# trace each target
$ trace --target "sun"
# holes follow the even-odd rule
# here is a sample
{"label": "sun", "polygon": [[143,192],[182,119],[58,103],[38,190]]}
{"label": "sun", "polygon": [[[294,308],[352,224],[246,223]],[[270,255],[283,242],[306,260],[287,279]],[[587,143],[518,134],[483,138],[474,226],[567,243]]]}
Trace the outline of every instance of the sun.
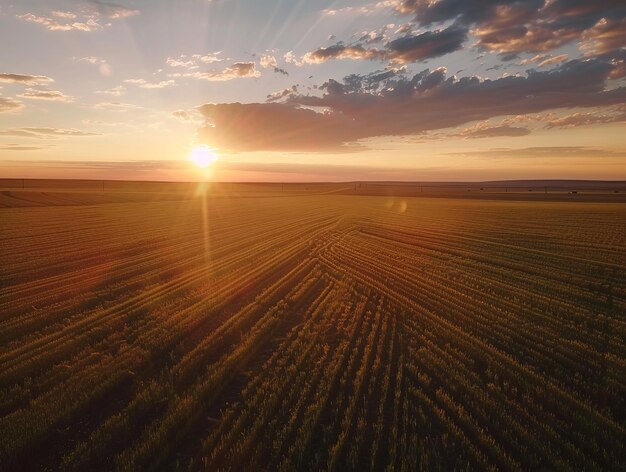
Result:
{"label": "sun", "polygon": [[217,155],[213,149],[205,145],[201,145],[193,148],[189,154],[188,160],[194,163],[197,167],[205,169],[218,159]]}

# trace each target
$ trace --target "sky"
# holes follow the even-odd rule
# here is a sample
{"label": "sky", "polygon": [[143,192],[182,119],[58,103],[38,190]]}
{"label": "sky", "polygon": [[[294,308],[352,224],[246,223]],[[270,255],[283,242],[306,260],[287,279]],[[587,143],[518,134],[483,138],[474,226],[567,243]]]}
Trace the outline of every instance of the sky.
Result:
{"label": "sky", "polygon": [[384,0],[379,2],[326,0],[116,0],[0,0],[0,178],[75,178],[152,180],[290,181],[410,180],[417,181],[472,181],[510,179],[626,179],[626,6],[621,0],[475,0]]}

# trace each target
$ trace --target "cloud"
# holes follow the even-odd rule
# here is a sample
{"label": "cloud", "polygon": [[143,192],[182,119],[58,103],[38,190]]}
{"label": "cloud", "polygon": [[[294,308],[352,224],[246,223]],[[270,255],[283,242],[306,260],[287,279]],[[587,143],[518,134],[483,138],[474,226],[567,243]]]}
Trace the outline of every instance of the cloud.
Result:
{"label": "cloud", "polygon": [[278,101],[297,93],[297,87],[298,86],[294,85],[290,88],[286,88],[282,90],[267,95],[266,100],[268,102],[273,102]]}
{"label": "cloud", "polygon": [[[356,150],[349,144],[372,137],[416,135],[429,131],[453,127],[476,121],[483,121],[494,117],[535,113],[559,108],[594,107],[620,104],[626,102],[626,86],[605,91],[605,85],[613,66],[604,59],[571,60],[552,70],[546,71],[529,70],[526,76],[508,76],[493,80],[474,77],[446,77],[445,69],[425,70],[411,77],[398,74],[376,81],[359,80],[359,75],[340,82],[331,79],[319,88],[324,93],[320,96],[291,94],[285,103],[232,103],[203,105],[199,109],[209,124],[200,132],[206,143],[216,147],[237,151],[262,150],[305,151],[340,150]],[[502,127],[481,133],[525,133],[525,131]]]}
{"label": "cloud", "polygon": [[93,14],[105,17],[111,19],[121,19],[139,15],[140,11],[136,9],[132,9],[115,3],[109,3],[98,0],[84,0],[85,5]]}
{"label": "cloud", "polygon": [[283,55],[283,58],[287,63],[295,65],[295,66],[300,67],[304,65],[304,62],[295,55],[293,51],[289,51]]}
{"label": "cloud", "polygon": [[50,31],[70,31],[74,30],[88,32],[100,30],[103,27],[93,18],[89,18],[82,22],[77,21],[71,22],[60,22],[53,18],[37,16],[31,13],[29,13],[22,15],[18,15],[19,18],[25,21],[41,25]]}
{"label": "cloud", "polygon": [[583,43],[581,47],[587,55],[595,55],[606,54],[620,49],[626,47],[626,18],[614,19],[601,18],[593,27],[583,32]]}
{"label": "cloud", "polygon": [[260,62],[259,60],[260,65],[264,68],[273,67],[273,68],[278,67],[278,64],[276,58],[272,55],[261,55]]}
{"label": "cloud", "polygon": [[276,57],[272,55],[261,55],[259,63],[263,68],[272,68],[274,72],[279,73],[284,75],[288,75],[288,72],[278,66],[278,63]]}
{"label": "cloud", "polygon": [[56,11],[52,11],[52,15],[59,18],[70,19],[76,19],[77,15],[71,12]]}
{"label": "cloud", "polygon": [[9,97],[4,97],[0,96],[0,113],[10,112],[20,110],[25,106],[21,102]]}
{"label": "cloud", "polygon": [[192,73],[176,74],[171,74],[170,77],[191,77],[202,80],[213,81],[226,81],[241,78],[255,78],[260,76],[261,74],[256,68],[255,62],[237,62],[221,70],[217,70],[202,72],[197,71]]}
{"label": "cloud", "polygon": [[50,31],[76,31],[91,32],[100,30],[111,25],[110,23],[103,23],[101,19],[108,20],[115,20],[128,18],[139,14],[139,10],[128,8],[118,4],[105,2],[97,0],[81,0],[82,7],[80,12],[60,11],[56,10],[51,12],[49,16],[41,16],[30,13],[21,14],[16,17],[27,22],[38,24]]}
{"label": "cloud", "polygon": [[186,59],[186,56],[181,56],[178,58],[168,58],[165,63],[171,67],[180,67],[190,69],[194,69],[199,67],[194,59]]}
{"label": "cloud", "polygon": [[582,158],[586,159],[601,158],[621,158],[626,157],[626,150],[601,148],[578,146],[547,146],[543,147],[509,148],[499,148],[477,151],[455,152],[447,153],[451,155],[473,156],[503,159],[521,159]]}
{"label": "cloud", "polygon": [[130,110],[137,109],[142,109],[143,107],[132,104],[119,102],[99,102],[101,103],[94,104],[91,108],[102,110],[118,111],[123,112]]}
{"label": "cloud", "polygon": [[388,57],[395,62],[404,63],[409,63],[441,56],[455,51],[461,48],[467,37],[467,30],[457,25],[452,25],[447,28],[435,31],[430,31],[415,35],[408,34],[387,43]]}
{"label": "cloud", "polygon": [[30,88],[27,88],[26,91],[17,96],[21,98],[41,100],[69,102],[73,101],[73,97],[66,95],[60,91],[50,90],[42,90]]}
{"label": "cloud", "polygon": [[378,13],[382,10],[387,9],[392,9],[396,7],[398,2],[395,0],[382,0],[384,1],[375,2],[356,7],[352,6],[337,9],[329,8],[322,10],[322,14],[326,16],[333,16],[348,15],[352,16],[357,15],[370,15]]}
{"label": "cloud", "polygon": [[543,67],[547,65],[552,65],[560,63],[566,61],[568,58],[568,54],[563,54],[555,56],[552,56],[548,54],[537,54],[530,58],[525,59],[520,61],[519,65],[537,64],[537,67]]}
{"label": "cloud", "polygon": [[183,109],[172,112],[172,116],[180,121],[190,123],[195,123],[199,124],[203,121],[202,116],[198,111],[194,109],[190,110],[181,110]]}
{"label": "cloud", "polygon": [[472,28],[472,33],[478,40],[477,45],[485,49],[502,53],[527,52],[546,52],[571,42],[585,39],[593,44],[593,37],[599,37],[598,45],[590,47],[599,51],[616,50],[624,46],[624,19],[626,11],[618,1],[587,2],[579,0],[485,0],[469,2],[454,0],[423,1],[418,0],[401,0],[396,7],[399,13],[414,15],[415,22],[423,26],[450,21]]}
{"label": "cloud", "polygon": [[175,85],[175,81],[173,80],[165,80],[160,82],[152,83],[145,83],[140,85],[140,88],[153,89],[159,89]]}
{"label": "cloud", "polygon": [[[347,46],[340,42],[334,45],[320,48],[304,55],[302,61],[309,64],[319,64],[331,59],[375,60],[384,61],[390,61],[401,64],[421,61],[444,55],[460,49],[467,38],[467,30],[456,25],[452,25],[447,28],[418,34],[408,34],[390,41],[385,44],[383,49],[367,48],[358,43]],[[366,44],[370,42],[367,34]]]}
{"label": "cloud", "polygon": [[553,117],[547,121],[545,127],[549,129],[554,128],[573,128],[590,125],[611,123],[626,122],[626,106],[621,106],[614,110],[604,111],[597,111],[585,113],[577,113],[571,114],[561,117]]}
{"label": "cloud", "polygon": [[125,87],[120,85],[107,90],[97,91],[94,93],[98,94],[103,94],[118,97],[122,95],[126,89]]}
{"label": "cloud", "polygon": [[316,50],[305,54],[302,59],[302,63],[313,64],[319,64],[327,61],[331,59],[374,60],[384,60],[387,58],[385,51],[374,49],[368,49],[359,44],[352,46],[347,46],[340,42],[332,46],[319,48]]}
{"label": "cloud", "polygon": [[99,133],[86,132],[78,129],[69,129],[45,127],[24,127],[18,128],[0,129],[0,136],[13,136],[17,137],[40,138],[79,136],[99,136]]}
{"label": "cloud", "polygon": [[194,70],[200,68],[200,63],[209,64],[223,61],[224,59],[217,57],[221,54],[221,50],[203,55],[199,54],[187,55],[181,55],[176,58],[167,57],[166,62],[167,65],[174,68],[184,68],[190,70]]}
{"label": "cloud", "polygon": [[166,80],[158,82],[149,82],[144,79],[128,79],[123,82],[130,84],[137,85],[141,88],[150,89],[161,89],[166,87],[175,85],[175,80]]}
{"label": "cloud", "polygon": [[228,104],[206,104],[198,108],[209,125],[198,131],[201,141],[223,150],[237,151],[254,151],[258,150],[273,151],[347,151],[361,149],[357,146],[347,146],[345,142],[354,141],[360,137],[357,127],[346,117],[336,114],[326,114],[286,104],[270,103],[253,103],[249,104],[232,103]]}
{"label": "cloud", "polygon": [[112,72],[111,67],[105,59],[98,57],[93,56],[83,57],[84,58],[77,59],[78,62],[88,63],[89,64],[98,66],[99,71],[103,76],[107,77],[111,76]]}
{"label": "cloud", "polygon": [[9,145],[4,145],[0,146],[0,151],[33,151],[42,150],[46,149],[46,147],[36,146],[28,146],[13,144],[7,144]]}
{"label": "cloud", "polygon": [[521,137],[530,134],[530,130],[522,127],[515,127],[508,125],[501,125],[499,126],[489,126],[472,128],[465,130],[460,135],[460,136],[472,139],[479,138],[504,137]]}
{"label": "cloud", "polygon": [[23,74],[5,73],[0,73],[0,82],[4,82],[21,84],[30,85],[42,83],[54,82],[52,78],[46,76],[32,75]]}

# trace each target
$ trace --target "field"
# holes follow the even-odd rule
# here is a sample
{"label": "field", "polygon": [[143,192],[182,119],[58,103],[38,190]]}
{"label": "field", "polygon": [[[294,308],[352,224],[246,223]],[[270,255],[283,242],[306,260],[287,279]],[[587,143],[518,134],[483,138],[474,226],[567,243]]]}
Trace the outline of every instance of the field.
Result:
{"label": "field", "polygon": [[84,186],[49,182],[30,189],[6,183],[0,195],[0,470],[7,470],[494,470],[623,470],[626,453],[626,211],[623,189],[574,193],[567,190],[458,188],[453,191],[354,184],[304,185],[217,185],[89,183]]}

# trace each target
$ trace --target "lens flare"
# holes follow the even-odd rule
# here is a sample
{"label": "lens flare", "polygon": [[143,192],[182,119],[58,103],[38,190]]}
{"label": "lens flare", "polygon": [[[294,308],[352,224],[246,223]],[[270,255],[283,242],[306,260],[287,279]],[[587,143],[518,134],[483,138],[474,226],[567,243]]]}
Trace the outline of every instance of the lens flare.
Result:
{"label": "lens flare", "polygon": [[198,167],[204,169],[208,168],[211,164],[217,160],[218,158],[217,154],[210,147],[202,145],[204,146],[197,146],[192,149],[188,157],[188,160],[195,164]]}

